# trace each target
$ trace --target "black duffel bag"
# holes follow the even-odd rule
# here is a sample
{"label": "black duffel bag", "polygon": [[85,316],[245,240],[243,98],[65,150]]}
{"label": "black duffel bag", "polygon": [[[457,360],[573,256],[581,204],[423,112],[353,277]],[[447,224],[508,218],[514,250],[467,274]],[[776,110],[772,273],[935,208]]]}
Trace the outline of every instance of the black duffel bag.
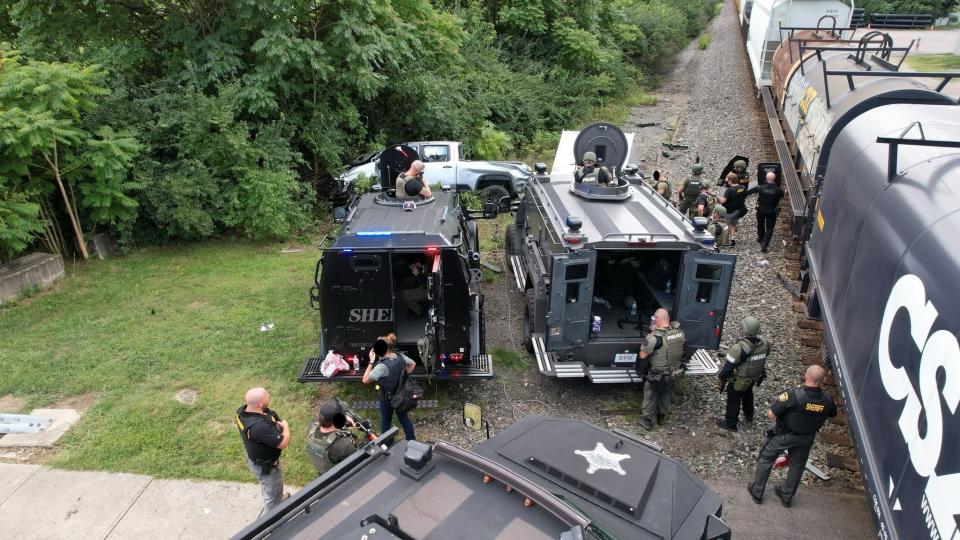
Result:
{"label": "black duffel bag", "polygon": [[392,409],[398,412],[407,412],[416,408],[424,393],[422,387],[410,378],[404,369],[401,381],[396,391],[389,398],[389,403]]}

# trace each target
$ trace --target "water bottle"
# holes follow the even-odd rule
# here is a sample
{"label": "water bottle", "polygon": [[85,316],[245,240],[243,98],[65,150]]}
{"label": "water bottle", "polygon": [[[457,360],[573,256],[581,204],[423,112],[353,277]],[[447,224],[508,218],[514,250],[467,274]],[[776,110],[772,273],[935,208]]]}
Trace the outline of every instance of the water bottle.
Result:
{"label": "water bottle", "polygon": [[359,371],[359,363],[360,365],[359,355],[355,355],[353,358],[353,367],[354,371]]}
{"label": "water bottle", "polygon": [[672,280],[668,279],[665,286],[664,292],[668,294],[672,293]]}
{"label": "water bottle", "polygon": [[599,316],[594,316],[592,323],[592,327],[591,329],[593,334],[595,335],[599,334],[601,327],[601,317]]}
{"label": "water bottle", "polygon": [[637,304],[638,303],[634,302],[631,304],[630,311],[630,315],[633,316],[637,315]]}

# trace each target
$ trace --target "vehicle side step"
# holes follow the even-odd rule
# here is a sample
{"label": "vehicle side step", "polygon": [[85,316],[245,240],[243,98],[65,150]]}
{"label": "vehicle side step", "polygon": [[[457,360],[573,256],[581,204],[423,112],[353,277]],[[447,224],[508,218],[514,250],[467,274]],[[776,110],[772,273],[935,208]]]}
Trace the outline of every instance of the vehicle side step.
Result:
{"label": "vehicle side step", "polygon": [[718,373],[720,368],[720,362],[716,359],[707,351],[703,349],[697,349],[688,361],[685,373],[688,375],[714,375]]}
{"label": "vehicle side step", "polygon": [[[357,400],[348,404],[350,410],[378,410],[379,406],[379,401],[373,401]],[[438,400],[428,400],[420,399],[417,408],[421,409],[428,408],[439,408]]]}
{"label": "vehicle side step", "polygon": [[510,257],[510,263],[517,287],[519,292],[524,292],[526,279],[525,272],[521,258],[515,255]]}
{"label": "vehicle side step", "polygon": [[628,368],[622,367],[588,367],[586,375],[591,382],[596,383],[639,383],[643,381],[636,372],[635,368],[632,366]]}
{"label": "vehicle side step", "polygon": [[552,354],[547,352],[542,335],[540,334],[535,334],[532,339],[534,354],[540,373],[549,376],[556,376],[551,360]]}

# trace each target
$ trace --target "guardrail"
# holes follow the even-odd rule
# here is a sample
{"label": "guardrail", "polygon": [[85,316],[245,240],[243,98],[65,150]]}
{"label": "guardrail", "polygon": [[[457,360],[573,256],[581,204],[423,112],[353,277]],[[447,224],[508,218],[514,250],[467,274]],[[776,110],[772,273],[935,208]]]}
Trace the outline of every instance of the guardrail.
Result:
{"label": "guardrail", "polygon": [[924,29],[932,26],[933,22],[933,16],[929,14],[913,14],[891,13],[871,13],[869,19],[871,28],[900,29]]}

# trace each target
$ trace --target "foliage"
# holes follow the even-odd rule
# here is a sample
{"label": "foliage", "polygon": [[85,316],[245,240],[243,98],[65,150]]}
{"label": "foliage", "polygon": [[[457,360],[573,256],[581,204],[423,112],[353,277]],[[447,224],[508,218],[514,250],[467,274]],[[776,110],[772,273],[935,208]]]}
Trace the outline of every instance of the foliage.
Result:
{"label": "foliage", "polygon": [[712,38],[711,34],[702,34],[698,39],[698,48],[701,50],[706,50],[711,42]]}
{"label": "foliage", "polygon": [[918,71],[940,72],[945,71],[960,71],[960,55],[945,53],[947,54],[914,54],[907,57],[906,62],[910,69]]}
{"label": "foliage", "polygon": [[936,17],[941,17],[946,15],[955,9],[956,4],[956,0],[863,0],[856,3],[857,8],[863,8],[865,13],[869,14],[874,13],[895,13],[918,14],[930,14]]}
{"label": "foliage", "polygon": [[0,175],[0,262],[11,259],[17,253],[23,250],[32,241],[33,235],[42,231],[42,225],[38,215],[39,207],[37,203],[30,202],[25,194],[14,191],[6,180]]}
{"label": "foliage", "polygon": [[[17,70],[43,68],[63,84],[83,84],[88,93],[74,105],[78,113],[43,124],[34,118],[29,164],[21,165],[23,155],[0,154],[0,174],[19,179],[31,172],[32,184],[50,179],[40,143],[48,145],[52,128],[68,147],[63,166],[75,188],[77,218],[84,228],[99,227],[121,236],[126,244],[162,242],[236,234],[252,237],[286,237],[303,229],[316,217],[314,208],[347,158],[402,140],[464,140],[472,157],[499,158],[535,147],[547,149],[543,136],[575,126],[634,92],[638,84],[667,66],[672,56],[699,33],[714,12],[708,0],[381,0],[330,3],[323,0],[222,0],[197,2],[70,0],[0,0],[0,38],[15,45]],[[29,197],[51,197],[53,191],[33,190]],[[8,124],[17,118],[3,100]]]}
{"label": "foliage", "polygon": [[478,193],[472,192],[462,192],[459,194],[461,206],[469,210],[479,211],[483,209],[483,202]]}

